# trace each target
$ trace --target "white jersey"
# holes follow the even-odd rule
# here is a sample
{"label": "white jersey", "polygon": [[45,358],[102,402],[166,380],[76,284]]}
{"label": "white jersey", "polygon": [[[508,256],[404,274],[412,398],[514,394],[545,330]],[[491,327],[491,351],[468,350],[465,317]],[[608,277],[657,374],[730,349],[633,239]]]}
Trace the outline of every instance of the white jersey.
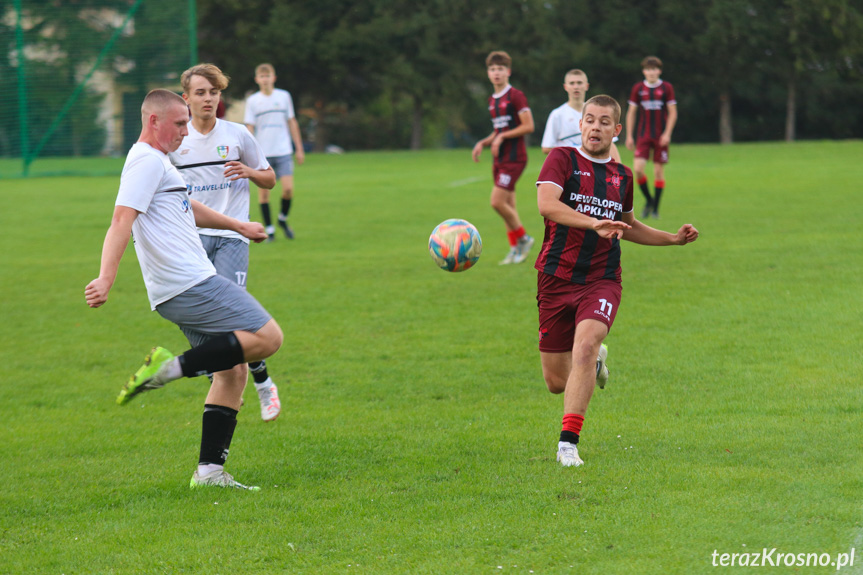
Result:
{"label": "white jersey", "polygon": [[[223,175],[227,161],[238,161],[255,170],[267,169],[269,165],[260,146],[254,137],[243,125],[218,119],[214,127],[206,136],[197,131],[190,120],[187,126],[189,132],[178,149],[169,155],[170,160],[180,172],[193,199],[197,200],[216,211],[244,222],[249,221],[250,205],[249,179],[243,178],[233,181]],[[248,239],[235,231],[204,228],[199,228],[198,232],[203,235],[236,238],[248,243]]]}
{"label": "white jersey", "polygon": [[133,241],[152,309],[217,273],[208,259],[197,232],[189,195],[185,183],[166,155],[145,143],[138,142],[130,150],[123,169],[117,199],[115,205],[128,207],[140,212],[132,227]]}
{"label": "white jersey", "polygon": [[[582,143],[582,134],[580,124],[583,114],[571,107],[567,102],[552,111],[548,118],[541,143],[541,148],[568,147],[580,147]],[[614,137],[613,142],[617,142],[618,138]]]}
{"label": "white jersey", "polygon": [[580,147],[582,144],[580,122],[583,114],[571,107],[568,103],[564,104],[553,110],[548,118],[541,142],[541,147],[546,148],[563,147]]}
{"label": "white jersey", "polygon": [[288,120],[295,117],[294,107],[290,93],[281,89],[274,89],[271,95],[266,95],[259,91],[251,95],[246,101],[244,124],[254,126],[256,137],[267,157],[275,157],[289,155],[294,153],[293,145],[288,125]]}

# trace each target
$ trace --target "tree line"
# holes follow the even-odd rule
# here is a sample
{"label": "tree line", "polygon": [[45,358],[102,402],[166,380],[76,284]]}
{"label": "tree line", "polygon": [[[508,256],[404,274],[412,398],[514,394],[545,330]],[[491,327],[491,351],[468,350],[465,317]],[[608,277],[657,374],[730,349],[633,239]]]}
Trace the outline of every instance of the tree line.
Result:
{"label": "tree line", "polygon": [[198,0],[200,59],[215,62],[235,77],[229,95],[240,99],[253,85],[253,64],[266,61],[277,67],[278,84],[292,92],[297,103],[313,119],[316,146],[331,142],[352,148],[396,148],[470,144],[491,131],[485,104],[490,90],[483,60],[490,50],[505,49],[513,58],[512,84],[526,92],[537,123],[536,144],[548,113],[567,98],[561,87],[565,71],[576,67],[588,72],[591,94],[609,93],[625,104],[631,86],[642,78],[638,64],[645,55],[658,55],[664,62],[663,78],[675,84],[681,118],[674,136],[676,141],[703,142],[860,137],[863,132],[863,112],[854,97],[863,91],[863,4],[858,0],[526,0],[507,2],[484,0],[292,0]]}
{"label": "tree line", "polygon": [[[291,90],[306,135],[319,149],[330,143],[351,149],[469,146],[491,131],[485,102],[491,90],[483,62],[491,50],[506,50],[513,58],[512,84],[526,92],[538,128],[531,143],[538,144],[547,115],[567,98],[561,87],[566,70],[580,67],[590,76],[590,94],[609,93],[625,105],[631,86],[642,78],[639,63],[645,55],[658,55],[664,62],[663,78],[675,85],[680,117],[674,136],[676,142],[718,142],[860,137],[863,132],[863,110],[856,101],[863,88],[863,0],[425,0],[197,0],[199,60],[214,62],[234,79],[225,96],[238,101],[255,88],[252,71],[258,62],[271,62],[278,72],[278,86]],[[116,43],[101,65],[128,94],[127,140],[136,138],[136,106],[141,94],[154,86],[170,87],[189,62],[186,3],[150,0],[87,0],[38,2],[24,1],[24,41],[32,56],[28,64],[27,113],[35,129],[28,135],[30,150],[44,145],[44,155],[99,153],[106,136],[97,110],[102,99],[88,86],[70,109],[53,137],[39,133],[61,115],[65,96],[76,88],[81,75],[116,35]],[[0,155],[20,155],[18,59],[13,10],[8,2],[0,10],[0,31],[7,53],[0,61]],[[133,34],[121,33],[91,17],[110,4],[121,14],[135,7]]]}

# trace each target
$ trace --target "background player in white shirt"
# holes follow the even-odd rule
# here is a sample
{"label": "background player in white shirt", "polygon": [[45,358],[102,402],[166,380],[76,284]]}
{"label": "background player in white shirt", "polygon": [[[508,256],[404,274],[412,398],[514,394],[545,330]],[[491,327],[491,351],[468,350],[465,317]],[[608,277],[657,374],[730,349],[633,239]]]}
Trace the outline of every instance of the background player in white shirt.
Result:
{"label": "background player in white shirt", "polygon": [[203,417],[200,461],[190,483],[190,487],[211,486],[257,489],[240,484],[224,471],[224,465],[235,427],[244,385],[234,385],[224,372],[249,361],[259,361],[274,354],[282,344],[283,334],[277,323],[250,294],[217,273],[201,245],[196,226],[234,231],[254,241],[262,241],[267,237],[260,223],[238,220],[219,213],[192,199],[181,176],[170,162],[167,154],[177,149],[187,133],[188,110],[183,98],[167,90],[152,90],[142,104],[142,131],[138,141],[130,150],[124,167],[112,220],[104,241],[99,276],[85,287],[85,300],[93,309],[106,303],[131,233],[152,308],[181,328],[193,344],[191,349],[176,357],[164,348],[156,347],[121,391],[116,402],[122,406],[141,392],[159,388],[176,379],[215,373],[215,380],[208,395]]}
{"label": "background player in white shirt", "polygon": [[[572,69],[565,74],[563,86],[568,95],[568,101],[552,111],[548,118],[541,144],[542,152],[547,155],[554,147],[581,147],[582,143],[580,122],[581,122],[586,93],[590,87],[586,73],[579,69]],[[612,158],[620,164],[621,158],[616,145],[612,143],[610,152]],[[618,141],[615,136],[614,141]]]}
{"label": "background player in white shirt", "polygon": [[[169,155],[172,162],[182,174],[192,198],[219,212],[242,221],[249,221],[249,180],[260,187],[269,188],[275,186],[275,174],[254,137],[243,125],[218,119],[216,114],[222,90],[228,87],[229,79],[214,64],[199,64],[182,73],[183,98],[189,106],[191,114],[187,135],[178,149]],[[249,259],[248,239],[232,231],[198,228],[202,243],[210,260],[218,273],[246,290]],[[273,421],[281,413],[277,387],[269,376],[265,361],[250,364],[261,406],[261,416],[266,421]],[[238,371],[236,375],[245,379],[246,375]]]}
{"label": "background player in white shirt", "polygon": [[[304,152],[302,140],[290,93],[284,90],[275,88],[276,75],[273,66],[265,63],[257,66],[255,72],[255,80],[261,90],[249,96],[246,102],[244,121],[247,127],[256,137],[282,186],[282,198],[278,222],[288,239],[293,239],[294,233],[287,221],[292,202],[294,185],[293,177],[294,159],[299,166],[304,163]],[[269,189],[261,187],[258,192],[262,215],[270,241],[274,238],[274,228],[271,221],[269,199]]]}

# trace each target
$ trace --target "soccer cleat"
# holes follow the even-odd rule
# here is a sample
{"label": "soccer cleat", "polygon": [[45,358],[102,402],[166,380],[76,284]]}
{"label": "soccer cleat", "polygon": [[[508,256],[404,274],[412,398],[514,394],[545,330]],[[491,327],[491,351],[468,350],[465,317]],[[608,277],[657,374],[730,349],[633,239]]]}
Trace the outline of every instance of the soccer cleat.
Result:
{"label": "soccer cleat", "polygon": [[287,219],[282,219],[281,216],[278,220],[278,223],[288,240],[289,239],[294,239],[294,234],[291,228],[287,223]]}
{"label": "soccer cleat", "polygon": [[534,239],[528,235],[523,235],[518,241],[515,247],[516,253],[512,263],[521,263],[526,260],[530,250],[534,244]]}
{"label": "soccer cleat", "polygon": [[213,487],[243,489],[253,491],[260,491],[260,487],[256,486],[247,486],[238,482],[228,473],[223,470],[217,470],[203,476],[199,475],[197,469],[190,481],[190,488],[193,489],[204,487]]}
{"label": "soccer cleat", "polygon": [[654,219],[659,219],[659,215],[658,208],[654,208],[652,211],[652,215]]}
{"label": "soccer cleat", "polygon": [[603,390],[609,378],[609,370],[606,364],[608,349],[605,344],[602,344],[597,358],[596,367],[597,372],[596,377],[596,384]]}
{"label": "soccer cleat", "polygon": [[260,384],[255,386],[259,396],[261,408],[261,416],[263,420],[268,422],[274,420],[279,416],[281,408],[277,387],[269,377],[264,383],[269,385]]}
{"label": "soccer cleat", "polygon": [[577,445],[567,442],[560,441],[558,445],[557,460],[559,462],[565,467],[574,466],[575,468],[584,464],[583,460],[579,457]]}
{"label": "soccer cleat", "polygon": [[649,201],[645,206],[641,214],[642,220],[646,220],[650,216],[651,212],[651,204]]}
{"label": "soccer cleat", "polygon": [[163,387],[166,382],[158,380],[157,376],[163,365],[174,359],[174,355],[167,350],[161,347],[154,347],[148,356],[146,357],[144,365],[132,376],[122,389],[116,400],[117,405],[123,405],[127,403],[135,396],[143,392]]}
{"label": "soccer cleat", "polygon": [[514,263],[514,260],[517,254],[517,249],[514,245],[507,254],[504,259],[499,262],[499,265],[508,265]]}

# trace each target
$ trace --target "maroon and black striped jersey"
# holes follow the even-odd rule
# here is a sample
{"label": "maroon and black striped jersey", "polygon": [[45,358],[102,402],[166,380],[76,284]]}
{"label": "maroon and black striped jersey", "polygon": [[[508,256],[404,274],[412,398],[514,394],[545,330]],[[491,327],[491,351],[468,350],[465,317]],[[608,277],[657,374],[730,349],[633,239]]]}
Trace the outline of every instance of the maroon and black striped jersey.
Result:
{"label": "maroon and black striped jersey", "polygon": [[[521,91],[509,86],[500,94],[490,96],[488,101],[491,118],[494,130],[497,133],[515,128],[521,124],[519,113],[529,108],[526,96]],[[527,162],[527,156],[524,136],[504,139],[500,147],[498,155],[493,162]]]}
{"label": "maroon and black striped jersey", "polygon": [[[622,214],[633,211],[633,175],[629,168],[612,160],[601,162],[587,158],[578,148],[563,147],[554,149],[545,160],[536,184],[551,183],[561,188],[560,201],[574,210],[597,219],[622,220]],[[545,237],[535,265],[537,270],[574,283],[583,284],[601,279],[621,281],[620,240],[602,238],[595,231],[573,228],[545,219]]]}
{"label": "maroon and black striped jersey", "polygon": [[638,83],[633,86],[628,103],[639,108],[639,115],[635,135],[636,139],[648,138],[657,140],[665,129],[668,113],[668,106],[676,104],[674,89],[670,83],[659,80],[658,85],[651,87],[644,81]]}

